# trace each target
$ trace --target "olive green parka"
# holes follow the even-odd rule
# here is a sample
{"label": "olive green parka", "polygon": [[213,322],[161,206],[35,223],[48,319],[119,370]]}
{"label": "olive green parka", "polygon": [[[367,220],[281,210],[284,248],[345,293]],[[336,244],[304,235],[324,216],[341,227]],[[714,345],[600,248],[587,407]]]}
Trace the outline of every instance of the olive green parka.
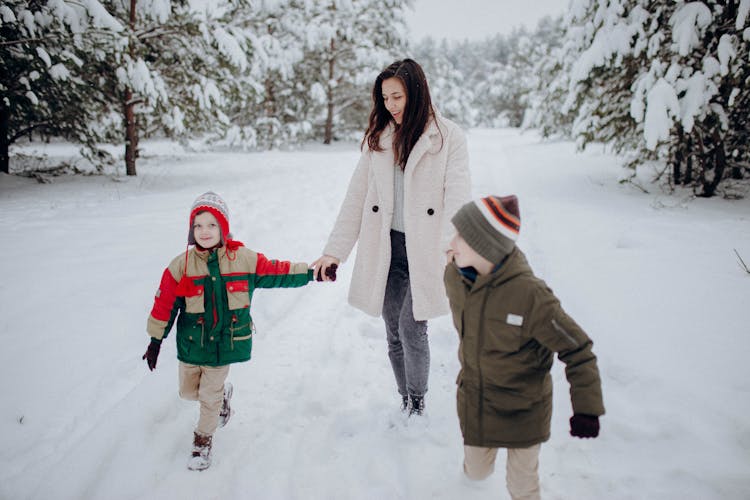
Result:
{"label": "olive green parka", "polygon": [[455,327],[460,337],[458,352],[461,368],[457,381],[457,408],[465,445],[496,448],[524,448],[549,440],[552,409],[552,382],[550,373],[555,353],[566,366],[573,412],[598,416],[604,414],[599,373],[591,339],[563,310],[559,301],[543,281],[535,277],[522,252],[516,246],[500,268],[490,274],[478,276],[474,282],[464,276],[453,262],[446,267],[444,280]]}

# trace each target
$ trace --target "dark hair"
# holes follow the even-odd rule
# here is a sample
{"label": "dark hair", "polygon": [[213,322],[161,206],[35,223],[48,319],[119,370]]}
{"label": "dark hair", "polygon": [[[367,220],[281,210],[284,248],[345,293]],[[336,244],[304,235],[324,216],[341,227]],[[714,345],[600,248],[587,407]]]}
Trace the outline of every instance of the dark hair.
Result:
{"label": "dark hair", "polygon": [[401,81],[406,93],[406,106],[403,113],[402,123],[396,126],[393,142],[394,160],[402,169],[406,166],[407,161],[412,149],[424,131],[432,113],[432,104],[429,90],[425,75],[419,64],[413,60],[407,58],[393,63],[383,70],[376,78],[372,92],[373,106],[370,114],[368,127],[361,146],[366,142],[370,151],[384,151],[380,145],[380,135],[393,118],[385,106],[382,91],[382,84],[384,80],[395,77]]}

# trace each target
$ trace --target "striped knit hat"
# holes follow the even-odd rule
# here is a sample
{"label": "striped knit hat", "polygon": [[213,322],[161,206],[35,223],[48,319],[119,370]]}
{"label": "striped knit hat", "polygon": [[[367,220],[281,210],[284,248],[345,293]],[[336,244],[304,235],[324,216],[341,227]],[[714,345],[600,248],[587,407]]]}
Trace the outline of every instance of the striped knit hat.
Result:
{"label": "striped knit hat", "polygon": [[217,220],[219,224],[221,232],[221,241],[224,245],[231,236],[229,229],[229,212],[226,202],[216,193],[210,191],[201,195],[196,199],[191,208],[189,222],[188,245],[196,245],[193,229],[194,220],[197,214],[205,211],[211,213]]}
{"label": "striped knit hat", "polygon": [[520,226],[520,217],[518,201],[516,195],[510,195],[505,197],[489,196],[468,203],[459,209],[451,220],[461,236],[473,250],[493,264],[497,264],[512,251],[519,234]]}

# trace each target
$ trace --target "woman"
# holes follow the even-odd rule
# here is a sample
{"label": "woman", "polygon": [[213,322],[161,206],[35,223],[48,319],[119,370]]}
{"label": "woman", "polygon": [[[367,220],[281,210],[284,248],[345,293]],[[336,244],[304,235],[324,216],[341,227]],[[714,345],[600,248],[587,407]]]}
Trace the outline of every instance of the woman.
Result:
{"label": "woman", "polygon": [[440,115],[432,105],[427,82],[422,68],[413,60],[406,59],[393,63],[378,75],[373,88],[373,106],[362,144],[362,153],[322,257],[313,263],[315,274],[347,259],[355,243],[359,241],[349,294],[350,304],[374,316],[382,315],[386,328],[389,356],[402,403],[401,408],[411,415],[421,415],[424,410],[424,397],[427,392],[430,356],[426,320],[449,312],[442,279],[446,255],[452,235],[451,216],[471,197],[466,138],[458,126]]}

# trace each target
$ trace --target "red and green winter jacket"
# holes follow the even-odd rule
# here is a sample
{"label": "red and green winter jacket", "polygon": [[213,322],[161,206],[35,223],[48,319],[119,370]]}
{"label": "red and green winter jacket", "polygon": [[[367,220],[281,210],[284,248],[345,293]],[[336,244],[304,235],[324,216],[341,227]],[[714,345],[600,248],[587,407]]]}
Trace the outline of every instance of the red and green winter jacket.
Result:
{"label": "red and green winter jacket", "polygon": [[[292,263],[287,261],[269,260],[264,255],[242,247],[227,251],[224,246],[214,251],[207,251],[193,248],[173,259],[163,274],[147,324],[147,333],[156,340],[166,338],[176,320],[177,326],[176,342],[178,359],[189,364],[208,366],[220,366],[232,363],[246,361],[251,358],[253,325],[250,307],[253,292],[257,288],[301,287],[313,279],[313,273],[306,263]],[[177,286],[186,274],[185,286]]]}

